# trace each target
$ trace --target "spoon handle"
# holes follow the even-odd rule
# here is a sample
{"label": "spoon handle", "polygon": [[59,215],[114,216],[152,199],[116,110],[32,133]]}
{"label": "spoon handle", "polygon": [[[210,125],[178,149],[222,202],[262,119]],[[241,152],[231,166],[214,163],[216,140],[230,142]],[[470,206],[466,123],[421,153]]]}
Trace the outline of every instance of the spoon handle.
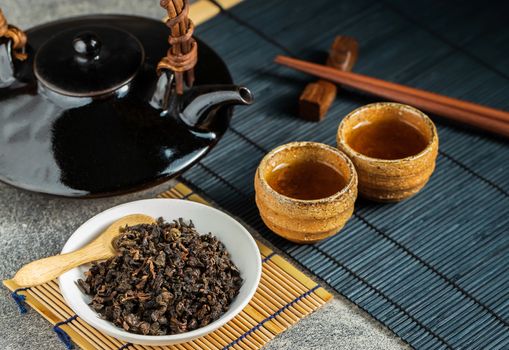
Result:
{"label": "spoon handle", "polygon": [[105,259],[113,256],[114,252],[105,247],[100,241],[96,240],[84,247],[73,252],[49,257],[34,261],[22,267],[15,275],[12,280],[21,287],[30,287],[48,282],[77,266],[97,260]]}

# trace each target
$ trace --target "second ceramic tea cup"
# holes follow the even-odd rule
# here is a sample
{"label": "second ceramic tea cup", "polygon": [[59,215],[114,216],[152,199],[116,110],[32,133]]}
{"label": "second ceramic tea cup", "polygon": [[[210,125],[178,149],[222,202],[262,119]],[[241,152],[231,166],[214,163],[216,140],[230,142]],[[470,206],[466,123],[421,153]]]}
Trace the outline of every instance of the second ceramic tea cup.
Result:
{"label": "second ceramic tea cup", "polygon": [[[357,194],[357,174],[352,163],[345,154],[330,146],[324,144],[312,142],[293,142],[276,148],[267,154],[262,160],[256,172],[255,179],[256,202],[262,219],[273,232],[291,241],[298,243],[313,243],[335,234],[341,229],[352,215]],[[276,191],[269,183],[268,179],[275,170],[282,165],[308,161],[320,162],[330,167],[342,177],[343,185],[339,190],[324,198],[310,199],[299,199],[290,197]],[[317,187],[323,184],[317,182]],[[316,190],[322,191],[323,187]]]}
{"label": "second ceramic tea cup", "polygon": [[[390,202],[403,200],[415,194],[423,188],[434,170],[438,149],[438,137],[436,129],[432,121],[422,112],[410,106],[396,103],[374,103],[359,108],[353,111],[344,118],[339,126],[337,134],[337,142],[338,148],[347,154],[353,162],[357,171],[359,179],[359,192],[362,196],[375,201]],[[383,129],[373,132],[368,131],[362,136],[362,127],[368,125],[375,125],[383,122]],[[366,154],[380,154],[386,146],[388,152],[392,152],[389,157],[384,159],[380,156],[371,156]],[[365,149],[361,150],[353,138],[360,137],[366,138],[363,144]],[[398,146],[393,144],[399,142],[404,142]],[[398,130],[398,123],[403,123]],[[398,158],[399,153],[402,157]]]}

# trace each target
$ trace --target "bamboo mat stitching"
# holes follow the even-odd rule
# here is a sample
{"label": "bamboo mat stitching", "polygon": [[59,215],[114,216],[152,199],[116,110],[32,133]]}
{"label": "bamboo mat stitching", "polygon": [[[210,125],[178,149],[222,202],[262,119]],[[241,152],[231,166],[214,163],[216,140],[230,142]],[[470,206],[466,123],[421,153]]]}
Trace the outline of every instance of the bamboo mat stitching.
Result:
{"label": "bamboo mat stitching", "polygon": [[277,253],[273,252],[267,256],[266,257],[262,259],[262,263],[264,263],[271,259],[274,255],[277,255],[275,254]]}
{"label": "bamboo mat stitching", "polygon": [[207,0],[219,8],[222,13],[238,23],[254,32],[268,42],[275,46],[279,48],[287,54],[294,55],[292,51],[282,45],[271,37],[265,34],[265,33],[254,26],[235,15],[231,12],[223,7],[220,3],[215,0]]}
{"label": "bamboo mat stitching", "polygon": [[311,294],[321,286],[317,285],[316,286],[304,293],[285,305],[280,309],[273,314],[267,317],[263,320],[236,339],[230,343],[225,346],[224,349],[228,349],[235,345],[255,331],[262,327],[266,323],[279,315],[287,309]]}
{"label": "bamboo mat stitching", "polygon": [[22,294],[19,294],[19,292],[29,290],[29,289],[30,288],[27,287],[23,288],[18,288],[14,290],[11,294],[11,296],[17,305],[19,310],[21,314],[23,314],[27,313],[27,310],[25,305],[25,301],[26,297]]}
{"label": "bamboo mat stitching", "polygon": [[509,80],[509,76],[481,58],[467,51],[462,47],[449,40],[441,35],[437,32],[422,24],[422,23],[411,16],[404,11],[401,10],[386,1],[381,1],[387,9],[388,8],[398,15],[404,18],[428,33],[448,46],[458,51],[480,64],[487,69],[493,72],[499,76]]}
{"label": "bamboo mat stitching", "polygon": [[[359,275],[354,271],[347,266],[336,259],[326,252],[313,245],[309,246],[328,259],[332,261],[333,264],[345,270],[349,274],[357,280],[366,286],[371,290],[380,296],[400,311],[414,322],[426,332],[438,340],[449,348],[452,348],[450,344],[443,338],[435,332],[429,327],[424,324],[417,318],[410,313],[401,305],[392,299],[388,296],[382,291],[378,288],[370,284],[366,279]],[[340,291],[337,292],[348,299],[348,296]],[[377,318],[376,315],[373,315],[373,317]]]}
{"label": "bamboo mat stitching", "polygon": [[65,320],[56,323],[53,327],[53,331],[57,334],[58,338],[62,341],[68,350],[70,350],[74,348],[71,338],[60,326],[67,324],[77,319],[78,315],[76,314]]}
{"label": "bamboo mat stitching", "polygon": [[481,307],[506,326],[509,327],[509,322],[504,319],[494,311],[480,301],[465,290],[455,282],[446,276],[431,264],[427,262],[398,241],[387,234],[372,224],[361,215],[357,213],[353,213],[357,217],[369,227],[373,229],[377,233],[403,251],[415,260],[436,274],[453,287],[458,291],[464,296],[472,301]]}
{"label": "bamboo mat stitching", "polygon": [[509,192],[508,192],[492,181],[488,179],[477,173],[473,170],[458,160],[444,152],[440,150],[439,149],[439,153],[443,156],[451,161],[470,174],[474,176],[483,182],[484,182],[503,194],[505,195],[503,196],[509,197]]}

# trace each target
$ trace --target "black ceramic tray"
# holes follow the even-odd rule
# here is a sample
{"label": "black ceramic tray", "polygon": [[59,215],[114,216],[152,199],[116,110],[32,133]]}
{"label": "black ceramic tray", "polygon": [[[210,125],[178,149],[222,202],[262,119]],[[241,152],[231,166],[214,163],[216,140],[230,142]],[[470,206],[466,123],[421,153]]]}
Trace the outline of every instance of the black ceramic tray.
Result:
{"label": "black ceramic tray", "polygon": [[[130,91],[128,98],[134,94],[141,103],[148,103],[153,83],[157,80],[156,65],[168,48],[167,39],[169,32],[164,23],[147,18],[117,15],[96,15],[60,20],[27,30],[29,59],[23,63],[15,62],[18,78],[25,83],[0,90],[0,180],[23,189],[50,194],[74,197],[104,196],[136,190],[160,183],[181,173],[199,160],[215,145],[227,128],[232,114],[232,106],[221,107],[215,112],[215,121],[205,133],[188,127],[174,118],[162,117],[158,112],[146,113],[146,107],[136,111],[137,104],[122,103],[115,107],[130,109],[111,114],[96,105],[92,108],[85,106],[73,109],[71,113],[56,113],[40,96],[38,84],[33,74],[33,59],[43,43],[48,39],[72,27],[87,26],[112,26],[130,33],[142,44],[145,54],[145,62],[139,79],[146,80],[137,83],[136,91]],[[214,51],[202,42],[198,41],[199,51],[195,85],[214,84],[230,84],[232,80],[226,65]]]}

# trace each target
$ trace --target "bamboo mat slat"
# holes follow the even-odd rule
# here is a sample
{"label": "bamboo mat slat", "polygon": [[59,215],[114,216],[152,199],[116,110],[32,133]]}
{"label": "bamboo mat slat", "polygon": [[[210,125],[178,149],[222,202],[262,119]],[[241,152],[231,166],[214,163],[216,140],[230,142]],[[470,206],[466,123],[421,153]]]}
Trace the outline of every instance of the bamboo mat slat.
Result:
{"label": "bamboo mat slat", "polygon": [[[25,297],[25,302],[51,323],[65,332],[75,344],[86,350],[101,349],[143,349],[147,350],[158,349],[258,349],[331,299],[332,295],[262,243],[257,242],[262,256],[262,278],[258,289],[251,301],[242,312],[224,326],[208,335],[190,342],[172,346],[156,347],[133,345],[103,334],[79,318],[66,304],[61,294],[56,280],[49,283],[16,292]],[[209,203],[181,182],[158,197],[167,198],[175,198],[208,204]],[[12,291],[16,291],[19,287],[9,279],[3,284]]]}
{"label": "bamboo mat slat", "polygon": [[[199,0],[192,3],[190,7],[189,16],[193,21],[196,26],[208,20],[217,15],[221,11],[218,7],[211,2],[207,0]],[[224,9],[228,9],[236,5],[243,0],[218,0],[218,4],[224,8]]]}

